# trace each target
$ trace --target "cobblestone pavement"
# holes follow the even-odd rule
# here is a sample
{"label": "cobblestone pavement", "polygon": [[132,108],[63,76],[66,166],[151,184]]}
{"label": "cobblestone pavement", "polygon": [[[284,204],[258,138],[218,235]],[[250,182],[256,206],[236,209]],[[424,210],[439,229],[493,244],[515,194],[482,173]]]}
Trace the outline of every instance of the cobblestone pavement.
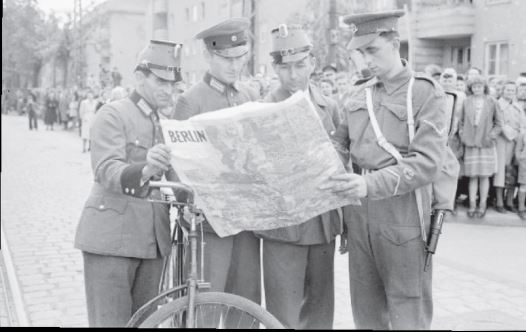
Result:
{"label": "cobblestone pavement", "polygon": [[28,131],[26,117],[2,116],[2,127],[1,222],[13,260],[28,318],[32,326],[87,326],[81,255],[79,251],[73,248],[73,238],[80,211],[90,189],[91,180],[89,162],[89,155],[81,153],[81,140],[72,132],[64,132],[59,126],[55,126],[55,131],[45,131],[42,124],[38,131]]}
{"label": "cobblestone pavement", "polygon": [[[74,234],[80,212],[91,186],[91,172],[88,154],[81,154],[81,142],[76,132],[64,132],[61,128],[54,131],[28,131],[25,117],[2,116],[2,129],[1,220],[23,297],[23,301],[31,326],[55,326],[78,327],[87,326],[81,255],[73,246]],[[526,286],[510,283],[483,275],[445,259],[436,258],[434,266],[434,282],[435,314],[433,329],[526,329]],[[347,257],[337,253],[335,264],[336,304],[335,329],[354,328],[350,306]],[[0,292],[0,325],[8,324],[3,309],[6,304],[3,296]],[[451,232],[456,230],[452,224]]]}

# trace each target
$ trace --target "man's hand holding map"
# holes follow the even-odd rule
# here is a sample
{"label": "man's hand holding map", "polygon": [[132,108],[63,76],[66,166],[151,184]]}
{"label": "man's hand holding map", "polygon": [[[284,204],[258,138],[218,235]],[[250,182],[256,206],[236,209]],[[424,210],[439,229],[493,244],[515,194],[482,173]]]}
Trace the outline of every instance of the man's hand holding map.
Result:
{"label": "man's hand holding map", "polygon": [[207,219],[218,235],[222,237],[235,234],[244,230],[266,230],[299,224],[328,211],[347,205],[360,203],[342,195],[336,195],[319,188],[332,175],[347,173],[322,124],[307,94],[299,92],[281,103],[248,103],[235,107],[198,115],[185,121],[161,120],[165,141],[172,151],[172,165],[181,180],[195,190],[195,202],[204,212]]}

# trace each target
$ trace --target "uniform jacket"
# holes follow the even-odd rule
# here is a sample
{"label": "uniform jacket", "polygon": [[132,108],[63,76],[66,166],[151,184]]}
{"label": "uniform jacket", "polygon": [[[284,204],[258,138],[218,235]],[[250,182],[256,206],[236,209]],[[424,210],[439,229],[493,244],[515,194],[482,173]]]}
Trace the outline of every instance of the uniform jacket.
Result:
{"label": "uniform jacket", "polygon": [[258,93],[241,82],[237,82],[232,85],[228,85],[215,78],[208,72],[202,80],[180,96],[177,101],[174,114],[174,118],[178,120],[185,120],[196,115],[231,107],[240,105],[250,101],[255,101],[259,99]]}
{"label": "uniform jacket", "polygon": [[[257,101],[259,98],[259,94],[243,83],[237,82],[232,85],[227,85],[207,72],[202,80],[180,96],[177,101],[174,113],[174,118],[178,120],[186,120],[193,116],[204,113],[215,111],[222,109],[237,106],[252,101]],[[204,231],[211,232],[215,232],[206,221],[203,225]]]}
{"label": "uniform jacket", "polygon": [[[323,214],[299,225],[281,228],[265,231],[259,231],[254,233],[264,239],[304,245],[315,244],[329,243],[334,240],[335,236],[342,233],[342,223],[336,209]],[[338,108],[336,102],[323,96],[315,87],[310,86],[310,95],[317,112],[328,134],[332,136],[341,121]],[[291,96],[290,92],[280,87],[269,94],[264,100],[268,102],[279,102],[284,100]]]}
{"label": "uniform jacket", "polygon": [[[362,85],[353,98],[349,98],[343,111],[344,119],[333,138],[340,153],[347,148],[348,154],[343,158],[349,158],[363,169],[371,171],[364,175],[367,186],[367,198],[373,200],[379,200],[412,192],[417,188],[428,185],[435,180],[442,168],[447,139],[447,130],[445,108],[445,95],[441,87],[429,77],[418,73],[414,73],[415,81],[413,88],[413,109],[416,131],[413,141],[409,144],[406,101],[408,84],[413,72],[407,68],[388,81],[382,82],[372,80]],[[365,86],[371,86],[373,95],[373,108],[383,135],[405,157],[399,163],[377,144],[376,136],[371,126],[367,109],[364,90]]]}
{"label": "uniform jacket", "polygon": [[498,112],[498,107],[494,99],[488,96],[484,96],[484,105],[480,117],[478,126],[475,126],[475,113],[474,96],[470,96],[464,101],[459,118],[459,133],[462,143],[469,147],[489,147],[493,146],[495,140],[501,131],[501,125],[502,121],[500,112]]}
{"label": "uniform jacket", "polygon": [[[96,115],[91,131],[91,162],[94,175],[94,184],[83,210],[77,230],[74,247],[90,253],[147,259],[159,257],[158,252],[163,256],[168,254],[170,247],[169,214],[167,205],[148,202],[149,197],[158,198],[159,194],[158,190],[150,191],[147,182],[141,186],[142,169],[146,164],[146,155],[150,148],[163,141],[156,113],[138,93],[134,92],[130,97],[104,105]],[[170,175],[166,177],[172,179]]]}

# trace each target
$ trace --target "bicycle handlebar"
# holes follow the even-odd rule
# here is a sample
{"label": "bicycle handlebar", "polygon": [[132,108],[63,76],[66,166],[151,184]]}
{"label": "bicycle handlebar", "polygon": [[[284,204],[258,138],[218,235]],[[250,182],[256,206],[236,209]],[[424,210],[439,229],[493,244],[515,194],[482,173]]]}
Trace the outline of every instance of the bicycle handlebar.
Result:
{"label": "bicycle handlebar", "polygon": [[180,182],[162,181],[150,181],[149,184],[150,187],[163,188],[168,188],[177,191],[181,191],[186,192],[194,196],[194,192],[192,188],[185,184]]}

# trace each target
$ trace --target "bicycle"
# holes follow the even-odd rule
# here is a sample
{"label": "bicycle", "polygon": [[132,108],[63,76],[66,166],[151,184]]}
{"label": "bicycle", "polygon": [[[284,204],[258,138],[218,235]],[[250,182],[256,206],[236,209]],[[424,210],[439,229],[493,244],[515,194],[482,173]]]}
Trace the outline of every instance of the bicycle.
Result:
{"label": "bicycle", "polygon": [[[127,327],[151,328],[156,327],[195,328],[259,328],[280,329],[285,327],[275,317],[259,305],[245,298],[233,294],[218,292],[200,292],[210,288],[210,284],[204,281],[203,275],[204,255],[203,230],[200,226],[201,250],[201,275],[197,274],[197,249],[198,243],[197,218],[203,214],[193,202],[193,190],[183,183],[173,182],[150,182],[150,187],[159,189],[166,188],[175,193],[185,193],[189,196],[185,203],[178,201],[175,194],[162,194],[160,199],[151,199],[150,202],[166,204],[178,210],[171,236],[172,240],[172,252],[164,261],[162,276],[159,285],[159,294],[136,311],[128,323]],[[185,207],[190,215],[190,226],[188,231],[183,224]],[[190,259],[188,272],[185,259],[188,253]]]}

